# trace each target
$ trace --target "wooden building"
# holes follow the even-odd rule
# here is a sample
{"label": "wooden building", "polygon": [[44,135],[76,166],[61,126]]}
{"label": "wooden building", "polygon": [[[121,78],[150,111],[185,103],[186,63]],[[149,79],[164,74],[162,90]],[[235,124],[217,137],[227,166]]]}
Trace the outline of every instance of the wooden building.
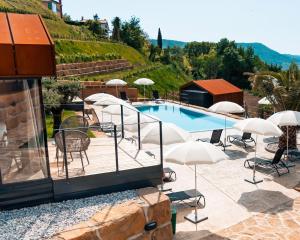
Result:
{"label": "wooden building", "polygon": [[211,79],[207,80],[199,80],[191,81],[180,87],[180,101],[190,104],[196,105],[208,108],[215,103],[222,101],[229,101],[234,102],[242,106],[243,104],[243,90],[240,89],[227,81],[223,79]]}

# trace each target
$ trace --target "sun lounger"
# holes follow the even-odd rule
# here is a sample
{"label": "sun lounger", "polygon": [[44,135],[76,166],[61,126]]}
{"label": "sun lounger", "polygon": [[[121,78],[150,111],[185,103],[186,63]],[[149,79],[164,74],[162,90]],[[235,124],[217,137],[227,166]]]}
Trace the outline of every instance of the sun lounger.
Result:
{"label": "sun lounger", "polygon": [[164,100],[160,98],[159,93],[157,90],[153,90],[152,92],[153,100],[154,101],[157,103],[163,103],[164,101]]}
{"label": "sun lounger", "polygon": [[[170,199],[171,202],[184,201],[184,200],[195,199],[195,197],[197,197],[198,198],[197,203],[198,206],[202,206],[205,207],[206,203],[205,196],[198,191],[195,191],[195,189],[192,189],[188,190],[176,192],[173,192],[166,194]],[[203,200],[202,204],[201,205],[201,200]],[[196,192],[196,196],[195,195]]]}
{"label": "sun lounger", "polygon": [[[275,154],[273,159],[272,160],[264,159],[256,159],[256,162],[255,159],[251,159],[245,160],[244,165],[244,167],[248,168],[252,168],[254,164],[254,160],[255,161],[257,166],[266,167],[268,167],[276,171],[279,177],[280,176],[284,174],[289,173],[289,167],[293,167],[291,166],[287,166],[287,164],[281,160],[285,150],[285,149],[280,148],[282,149],[278,149]],[[283,170],[281,169],[287,170],[283,173],[281,173],[280,170]]]}
{"label": "sun lounger", "polygon": [[127,93],[125,91],[121,91],[120,94],[120,98],[125,101],[128,102],[130,102],[129,98],[127,97]]}
{"label": "sun lounger", "polygon": [[252,138],[251,133],[244,132],[243,135],[231,135],[227,137],[227,140],[231,143],[235,142],[235,141],[243,143],[245,148],[247,148],[247,144],[250,143],[254,142],[254,144],[256,144],[255,140]]}
{"label": "sun lounger", "polygon": [[206,138],[202,139],[202,137],[200,140],[200,138],[195,141],[199,141],[208,142],[212,144],[217,144],[218,146],[222,146],[224,149],[225,151],[225,147],[222,141],[221,140],[222,133],[223,129],[215,129],[217,130],[213,130],[211,137],[212,138]]}

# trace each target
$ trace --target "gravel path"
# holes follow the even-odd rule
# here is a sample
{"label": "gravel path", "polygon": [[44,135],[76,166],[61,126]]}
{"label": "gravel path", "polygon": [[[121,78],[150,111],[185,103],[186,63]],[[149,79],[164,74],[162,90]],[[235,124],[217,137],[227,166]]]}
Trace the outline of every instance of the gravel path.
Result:
{"label": "gravel path", "polygon": [[48,239],[56,233],[68,227],[89,219],[93,214],[107,206],[109,206],[129,200],[137,197],[136,191],[126,191],[122,192],[104,195],[81,199],[65,201],[65,202],[45,204],[39,206],[8,211],[4,211],[0,212],[0,240],[33,240]]}

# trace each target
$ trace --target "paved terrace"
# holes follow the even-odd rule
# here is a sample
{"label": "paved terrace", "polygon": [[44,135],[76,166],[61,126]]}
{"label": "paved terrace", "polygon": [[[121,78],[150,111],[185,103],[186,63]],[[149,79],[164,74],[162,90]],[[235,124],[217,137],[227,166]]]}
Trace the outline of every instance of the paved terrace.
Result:
{"label": "paved terrace", "polygon": [[[208,220],[195,225],[185,220],[183,217],[194,210],[187,205],[188,201],[173,204],[177,209],[177,232],[175,239],[188,239],[193,240],[200,239],[268,239],[259,235],[255,238],[250,234],[263,232],[270,237],[269,233],[278,234],[277,238],[273,236],[269,239],[286,239],[278,237],[283,230],[291,232],[288,227],[300,226],[300,215],[299,211],[300,193],[293,189],[300,181],[300,164],[296,162],[296,167],[290,169],[290,173],[279,177],[275,174],[265,169],[258,169],[257,178],[265,180],[256,186],[244,181],[245,178],[252,179],[252,170],[244,168],[244,159],[254,158],[254,146],[245,149],[242,145],[233,145],[226,149],[229,159],[214,165],[202,165],[197,168],[198,182],[198,189],[206,198],[206,207],[199,211],[203,216],[207,216]],[[113,138],[97,132],[97,138],[92,140],[91,146],[87,152],[91,163],[86,168],[85,173],[81,171],[80,159],[76,159],[69,164],[69,169],[78,168],[73,174],[91,174],[115,171],[114,146]],[[127,140],[118,139],[120,169],[134,168],[159,164],[159,150],[158,145],[144,144],[142,151],[138,151],[136,145]],[[177,172],[177,182],[165,183],[165,188],[172,188],[172,191],[180,191],[194,188],[194,172],[193,167],[164,163]],[[274,139],[265,138],[258,136],[258,157],[272,159],[274,154],[265,151],[266,144]],[[58,177],[55,159],[55,148],[52,144],[50,148],[51,170],[53,176]],[[192,133],[192,139],[211,137],[211,132]],[[227,134],[238,134],[238,130],[228,129]],[[154,153],[156,158],[151,157],[144,152],[149,150]],[[289,217],[294,219],[288,219],[288,223],[278,220]],[[164,146],[165,151],[173,146]],[[131,136],[127,132],[125,136]],[[296,233],[292,231],[291,236]],[[271,224],[265,221],[272,221]]]}

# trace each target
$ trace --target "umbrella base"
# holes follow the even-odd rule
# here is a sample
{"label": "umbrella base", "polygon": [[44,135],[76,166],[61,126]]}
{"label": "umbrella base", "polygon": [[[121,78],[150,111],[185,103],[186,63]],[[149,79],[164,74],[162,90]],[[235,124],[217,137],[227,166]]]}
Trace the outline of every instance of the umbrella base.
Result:
{"label": "umbrella base", "polygon": [[185,219],[195,224],[199,223],[200,222],[204,221],[208,219],[208,217],[204,217],[199,215],[198,213],[196,216],[194,212],[184,217]]}
{"label": "umbrella base", "polygon": [[247,179],[243,179],[247,182],[253,184],[257,184],[263,182],[263,180],[257,180],[253,179],[251,180]]}

